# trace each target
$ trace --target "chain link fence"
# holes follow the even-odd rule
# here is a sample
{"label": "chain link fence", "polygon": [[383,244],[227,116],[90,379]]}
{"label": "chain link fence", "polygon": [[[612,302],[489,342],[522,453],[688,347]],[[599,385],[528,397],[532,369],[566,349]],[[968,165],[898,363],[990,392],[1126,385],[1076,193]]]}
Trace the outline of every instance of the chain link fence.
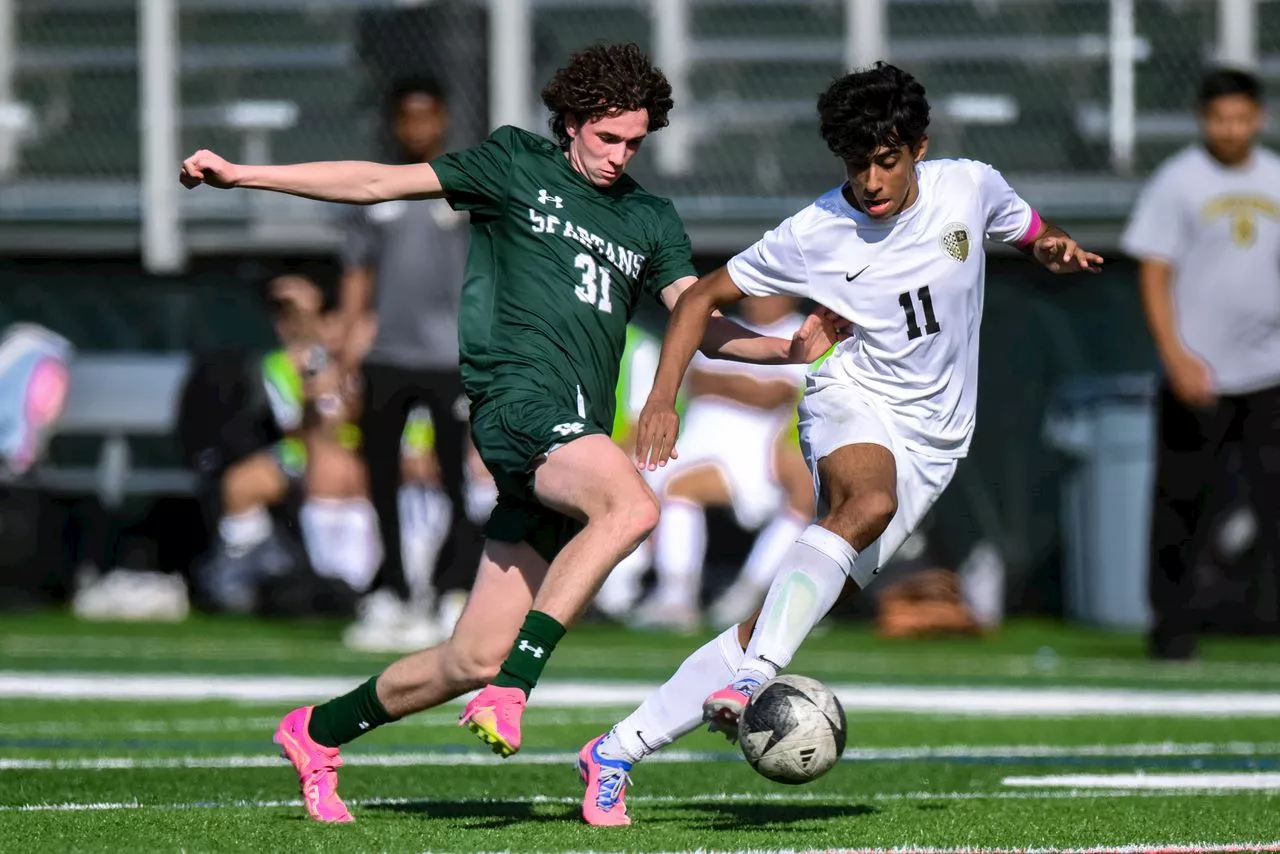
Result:
{"label": "chain link fence", "polygon": [[[816,133],[815,97],[846,66],[851,33],[848,0],[530,0],[532,72],[525,83],[530,127],[545,131],[538,88],[571,51],[595,40],[635,40],[672,72],[679,92],[673,123],[638,161],[637,176],[654,190],[676,197],[689,220],[711,222],[784,214],[839,179],[840,170]],[[426,73],[444,82],[451,98],[455,147],[481,140],[489,126],[490,4],[479,0],[178,0],[181,150],[208,147],[245,161],[286,161],[389,156],[380,100],[395,78]],[[1076,189],[1083,212],[1095,207],[1098,189],[1081,176],[1111,182],[1117,166],[1112,107],[1112,0],[888,0],[881,53],[912,71],[927,86],[934,109],[932,154],[986,159],[1027,182]],[[136,220],[140,209],[138,0],[0,0],[0,54],[0,148],[0,216],[7,220]],[[1135,36],[1132,172],[1139,176],[1195,135],[1189,100],[1197,78],[1216,52],[1219,0],[1132,0]],[[257,218],[257,226],[327,221],[321,206],[287,200],[264,207],[237,194],[192,194],[182,200],[188,218],[233,224]],[[1260,69],[1274,86],[1280,84],[1280,1],[1260,0],[1256,10]]]}

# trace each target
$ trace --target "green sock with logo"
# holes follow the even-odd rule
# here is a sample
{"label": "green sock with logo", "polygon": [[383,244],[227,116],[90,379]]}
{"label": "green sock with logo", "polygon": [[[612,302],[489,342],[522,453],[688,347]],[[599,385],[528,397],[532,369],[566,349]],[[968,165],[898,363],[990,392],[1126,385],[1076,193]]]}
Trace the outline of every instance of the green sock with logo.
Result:
{"label": "green sock with logo", "polygon": [[516,687],[528,695],[536,685],[556,645],[566,634],[566,628],[549,615],[538,611],[529,611],[513,647],[492,684],[499,687]]}
{"label": "green sock with logo", "polygon": [[399,719],[389,714],[377,696],[376,687],[378,676],[374,676],[349,693],[330,700],[314,707],[308,727],[308,735],[318,743],[328,747],[338,747],[379,726]]}

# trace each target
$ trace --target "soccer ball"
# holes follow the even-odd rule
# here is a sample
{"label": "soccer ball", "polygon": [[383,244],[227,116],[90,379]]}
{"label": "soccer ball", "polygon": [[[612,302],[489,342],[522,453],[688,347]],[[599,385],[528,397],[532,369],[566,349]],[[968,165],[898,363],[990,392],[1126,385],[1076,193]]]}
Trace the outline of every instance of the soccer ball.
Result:
{"label": "soccer ball", "polygon": [[837,697],[821,682],[804,676],[782,675],[766,683],[756,691],[739,720],[739,739],[745,758],[758,773],[773,781],[786,784],[808,783],[829,771],[841,757],[846,744],[846,718]]}

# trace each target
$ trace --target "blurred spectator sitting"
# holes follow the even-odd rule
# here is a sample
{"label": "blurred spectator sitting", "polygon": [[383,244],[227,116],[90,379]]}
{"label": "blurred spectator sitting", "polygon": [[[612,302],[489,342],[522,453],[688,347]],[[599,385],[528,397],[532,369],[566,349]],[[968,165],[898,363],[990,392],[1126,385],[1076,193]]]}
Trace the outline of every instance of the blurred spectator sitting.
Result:
{"label": "blurred spectator sitting", "polygon": [[[282,348],[247,363],[237,355],[210,358],[196,365],[184,391],[179,428],[189,458],[200,475],[209,516],[216,519],[216,547],[193,572],[198,601],[212,609],[245,612],[276,609],[263,599],[274,579],[294,578],[296,599],[284,609],[306,611],[305,584],[296,583],[299,575],[316,580],[312,605],[319,611],[351,613],[355,594],[369,585],[382,553],[363,467],[358,456],[359,432],[350,421],[359,409],[356,388],[330,356],[337,330],[321,289],[307,276],[291,273],[272,278],[266,286],[268,308]],[[278,518],[288,518],[294,504],[306,554],[299,554],[296,539],[278,529],[270,509],[279,509]]]}
{"label": "blurred spectator sitting", "polygon": [[[634,431],[637,420],[653,384],[661,349],[661,341],[634,323],[628,326],[616,393],[615,416],[611,438],[626,452],[634,451]],[[609,619],[620,621],[627,618],[640,596],[642,578],[652,563],[652,538],[647,538],[608,575],[593,603],[595,609]]]}
{"label": "blurred spectator sitting", "polygon": [[[713,605],[711,616],[716,625],[728,626],[749,616],[761,602],[784,553],[812,519],[814,510],[813,484],[799,447],[795,413],[806,369],[804,365],[765,366],[712,360],[698,354],[691,365],[686,388],[689,397],[677,446],[680,456],[648,477],[661,501],[661,518],[653,537],[657,587],[653,595],[637,612],[633,623],[644,628],[694,630],[700,622],[699,599],[707,542],[706,507],[732,505],[738,524],[745,530],[765,529],[757,537],[738,581]],[[739,323],[763,335],[789,338],[804,320],[791,297],[772,296],[742,300]]]}

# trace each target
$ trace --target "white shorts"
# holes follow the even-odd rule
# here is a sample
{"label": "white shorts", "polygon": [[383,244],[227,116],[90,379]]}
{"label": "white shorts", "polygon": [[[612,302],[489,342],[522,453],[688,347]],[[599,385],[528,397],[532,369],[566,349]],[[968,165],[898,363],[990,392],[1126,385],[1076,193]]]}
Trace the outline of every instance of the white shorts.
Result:
{"label": "white shorts", "polygon": [[799,408],[801,446],[813,478],[819,518],[830,510],[823,498],[817,462],[843,446],[865,443],[880,445],[892,452],[896,465],[897,511],[883,534],[860,553],[850,577],[861,587],[865,587],[911,535],[954,476],[959,460],[953,457],[931,456],[906,446],[893,428],[892,419],[861,388],[827,378],[813,377]]}
{"label": "white shorts", "polygon": [[776,440],[788,422],[776,412],[764,412],[714,400],[700,399],[691,402],[686,410],[681,431],[676,444],[679,456],[663,467],[645,475],[649,484],[659,496],[673,476],[703,465],[710,465],[718,469],[728,486],[736,520],[743,529],[755,530],[781,509],[786,497],[777,482],[773,461]]}

